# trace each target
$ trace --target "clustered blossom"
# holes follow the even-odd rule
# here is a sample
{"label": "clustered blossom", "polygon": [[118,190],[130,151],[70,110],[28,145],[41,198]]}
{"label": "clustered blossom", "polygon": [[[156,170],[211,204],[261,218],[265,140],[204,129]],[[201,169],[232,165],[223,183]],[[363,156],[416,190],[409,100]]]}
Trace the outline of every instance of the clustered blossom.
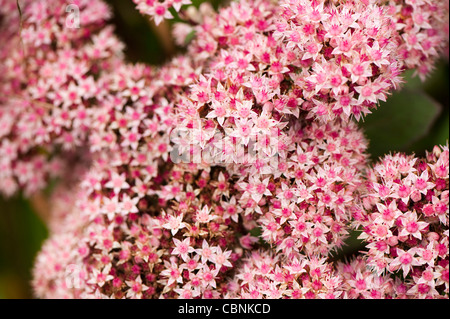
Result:
{"label": "clustered blossom", "polygon": [[[374,110],[400,84],[403,70],[417,68],[421,76],[430,71],[436,58],[445,50],[447,4],[412,1],[245,0],[233,2],[216,13],[205,3],[197,10],[182,11],[190,1],[134,1],[139,11],[154,18],[157,24],[171,16],[170,7],[192,22],[175,25],[176,43],[184,44],[189,34],[195,34],[185,53],[159,68],[127,63],[122,53],[123,45],[112,35],[112,28],[106,25],[110,10],[100,1],[74,1],[80,8],[81,28],[66,30],[65,1],[21,1],[22,12],[7,16],[0,10],[0,23],[14,21],[1,36],[10,52],[0,49],[0,55],[6,62],[0,75],[0,191],[9,195],[23,188],[28,194],[45,187],[50,172],[60,177],[66,164],[81,163],[79,170],[71,170],[80,183],[63,183],[54,196],[49,224],[50,234],[35,262],[33,285],[37,297],[46,298],[373,298],[448,297],[448,207],[448,147],[433,150],[424,161],[401,155],[389,155],[368,171],[367,141],[355,121]],[[351,228],[363,228],[362,238],[367,242],[367,254],[347,262],[331,262],[328,254],[343,246]],[[404,280],[392,278],[400,271]]]}
{"label": "clustered blossom", "polygon": [[375,273],[400,274],[404,281],[407,288],[406,294],[418,298],[435,298],[445,295],[448,299],[449,289],[449,229],[449,147],[436,147],[424,159],[398,154],[386,156],[369,171],[367,192],[364,197],[365,214],[355,214],[356,223],[363,227],[363,233],[359,236],[367,242],[367,265],[372,268]]}
{"label": "clustered blossom", "polygon": [[[357,149],[365,146],[354,126],[337,132],[334,126],[323,132],[316,126],[304,132],[303,145],[308,145],[310,139],[325,135],[317,147],[330,151],[335,140],[343,144],[342,154],[320,152],[303,153],[300,141],[295,153],[304,172],[298,166],[295,170],[315,192],[310,196],[304,184],[292,198],[288,193],[290,189],[295,193],[297,184],[284,187],[291,178],[288,168],[284,178],[278,177],[267,187],[273,191],[265,195],[264,200],[254,201],[248,195],[250,187],[242,187],[242,182],[232,183],[233,179],[222,167],[202,168],[195,164],[168,164],[163,160],[164,154],[138,162],[138,156],[122,153],[109,159],[118,167],[110,167],[103,158],[82,180],[83,191],[74,211],[64,216],[52,216],[62,225],[44,247],[36,263],[34,285],[37,293],[45,292],[44,296],[54,298],[66,297],[65,279],[67,275],[64,269],[73,267],[83,274],[83,289],[72,291],[72,297],[147,297],[218,298],[227,296],[228,286],[227,278],[244,252],[258,246],[258,239],[249,233],[259,224],[263,230],[262,238],[280,247],[280,255],[299,256],[298,251],[322,255],[320,259],[323,264],[328,248],[341,244],[347,233],[345,229],[349,217],[345,211],[354,205],[349,203],[359,179],[356,168],[335,172],[333,167],[312,168],[320,159],[333,156],[347,165],[362,166],[365,158]],[[86,251],[83,255],[73,254],[50,278],[45,270],[57,258],[53,256],[53,245],[69,233],[78,238],[68,251]],[[277,229],[274,233],[277,242],[271,240],[266,234],[272,226],[265,223],[270,218]],[[137,281],[147,290],[134,293],[132,287],[123,283]],[[102,273],[100,283],[91,277]],[[103,276],[110,275],[108,283],[103,282]],[[141,143],[142,151],[149,144]],[[296,206],[297,199],[305,204]],[[155,162],[154,166],[148,166],[148,161]],[[331,201],[323,200],[326,194]],[[158,116],[158,123],[165,122]],[[104,259],[107,263],[101,263],[98,259]],[[93,254],[97,257],[85,259]],[[88,195],[92,200],[85,202]]]}
{"label": "clustered blossom", "polygon": [[[292,116],[323,121],[356,118],[368,113],[396,87],[401,80],[399,75],[406,68],[419,68],[422,75],[445,49],[448,32],[448,9],[444,0],[435,5],[422,2],[406,3],[400,1],[336,2],[300,0],[274,2],[259,0],[234,2],[217,14],[203,5],[198,12],[189,9],[184,15],[200,25],[192,27],[185,24],[177,29],[178,34],[196,34],[195,40],[188,48],[188,64],[195,70],[201,69],[202,76],[194,81],[188,93],[171,101],[177,105],[178,129],[194,130],[196,134],[194,149],[219,148],[232,144],[248,147],[255,135],[267,140],[270,146],[263,150],[267,154],[273,153],[274,144],[287,138],[286,126]],[[61,0],[52,5],[44,1],[20,1],[22,16],[9,3],[3,6],[6,12],[14,11],[2,20],[6,45],[2,53],[6,61],[2,76],[2,92],[7,98],[1,111],[2,192],[10,195],[21,189],[30,194],[44,187],[48,176],[63,171],[61,159],[85,145],[86,138],[111,109],[110,101],[106,100],[102,74],[117,68],[123,46],[112,34],[112,29],[104,25],[110,14],[103,2],[96,1],[87,5],[86,1],[74,2],[80,8],[81,28],[68,28],[65,6]],[[153,15],[149,7],[172,6],[178,11],[186,2],[143,1],[137,4],[143,13]],[[412,47],[404,41],[413,37],[409,32],[418,32],[417,37],[429,51],[419,53],[417,46]],[[218,131],[223,134],[212,143],[207,141]],[[144,91],[140,83],[130,89],[136,92]],[[243,161],[224,154],[225,161]],[[425,33],[430,35],[422,42]]]}
{"label": "clustered blossom", "polygon": [[253,251],[243,262],[228,285],[229,293],[225,296],[229,298],[250,299],[387,299],[401,299],[408,298],[407,287],[401,280],[392,278],[386,275],[379,275],[369,270],[365,259],[359,256],[347,262],[331,262],[326,259],[313,256],[309,257],[301,254],[287,259],[267,252]]}
{"label": "clustered blossom", "polygon": [[315,124],[293,126],[289,136],[294,137],[285,160],[280,160],[277,175],[263,175],[258,179],[256,174],[250,174],[247,182],[238,182],[238,187],[243,193],[240,202],[242,207],[249,207],[248,202],[253,200],[256,205],[254,210],[261,215],[256,220],[262,231],[261,237],[273,246],[276,251],[288,256],[300,252],[309,255],[326,256],[331,250],[341,247],[348,234],[347,226],[351,218],[351,211],[360,211],[358,196],[358,191],[363,181],[362,172],[366,165],[366,157],[365,152],[367,145],[364,137],[353,122],[346,125],[339,122],[331,122],[324,125]]}
{"label": "clustered blossom", "polygon": [[380,275],[375,273],[368,267],[366,259],[360,256],[359,256],[347,262],[339,262],[335,264],[336,274],[341,281],[340,290],[344,293],[340,296],[345,299],[408,299],[407,288],[401,279],[392,277],[388,275]]}
{"label": "clustered blossom", "polygon": [[[376,6],[343,2],[338,5],[326,4],[322,1],[298,1],[291,5],[287,3],[275,4],[267,0],[233,2],[218,15],[204,16],[202,24],[194,29],[197,37],[187,49],[196,64],[201,63],[204,70],[201,78],[193,84],[188,95],[177,103],[180,130],[193,131],[204,136],[194,139],[194,151],[205,150],[205,142],[214,137],[214,143],[206,143],[206,148],[236,145],[252,148],[251,141],[256,137],[278,147],[288,146],[290,123],[302,118],[327,122],[341,119],[345,122],[354,117],[358,119],[379,101],[384,100],[389,91],[398,85],[401,67],[396,59],[397,35],[384,9]],[[336,22],[341,31],[333,36],[329,30]],[[242,158],[228,158],[225,152],[225,161],[242,164]],[[270,146],[262,149],[268,156],[264,160],[269,162],[271,155]],[[338,48],[342,41],[348,43],[345,52]],[[293,8],[305,8],[300,12],[292,12]],[[365,25],[373,25],[373,30],[369,32]],[[347,15],[347,20],[340,21],[338,17]]]}
{"label": "clustered blossom", "polygon": [[[307,118],[320,119],[326,122],[340,117],[346,120],[352,117],[359,119],[376,107],[379,101],[384,101],[389,93],[401,83],[400,75],[405,69],[419,67],[425,75],[424,63],[431,65],[446,46],[448,32],[442,31],[448,23],[447,8],[442,4],[425,7],[425,11],[440,11],[442,15],[426,15],[422,18],[433,35],[430,41],[439,42],[421,63],[404,63],[405,55],[414,55],[413,49],[404,44],[405,39],[403,22],[391,7],[377,2],[343,1],[332,3],[324,1],[295,0],[276,3],[265,1],[245,1],[233,2],[217,16],[204,14],[201,26],[192,28],[185,24],[176,29],[178,35],[189,34],[194,31],[197,37],[188,49],[193,58],[197,60],[207,58],[208,71],[192,92],[184,107],[200,109],[225,130],[245,127],[253,132],[258,127],[252,125],[254,114],[268,113],[274,119],[292,114],[298,117],[300,111],[306,112]],[[254,101],[234,105],[234,93],[239,86],[243,87],[243,99]],[[187,120],[199,126],[198,114],[192,114]],[[196,20],[205,8],[199,12],[189,14]],[[407,5],[394,7],[399,10]],[[239,119],[235,124],[233,118]]]}
{"label": "clustered blossom", "polygon": [[[34,286],[37,295],[53,298],[71,297],[76,298],[100,297],[115,298],[161,298],[188,297],[216,298],[221,296],[220,291],[226,287],[226,279],[234,264],[244,252],[242,246],[251,247],[252,238],[242,223],[224,214],[219,199],[227,187],[224,170],[203,165],[171,163],[169,156],[170,148],[168,132],[174,124],[174,107],[166,100],[179,93],[192,81],[194,70],[168,66],[160,70],[165,81],[155,81],[156,73],[145,67],[125,65],[110,76],[107,86],[114,109],[103,125],[103,135],[92,134],[91,139],[93,148],[102,149],[93,160],[92,167],[83,176],[73,210],[67,214],[56,213],[52,218],[52,226],[61,223],[61,227],[53,227],[53,236],[44,246],[35,266]],[[63,249],[71,254],[62,261],[55,256],[54,247],[66,234],[78,238]],[[66,269],[73,269],[75,278],[69,277],[79,286],[67,291]],[[53,266],[59,268],[49,273],[46,269]],[[174,63],[183,63],[182,59],[176,59]],[[63,195],[58,201],[67,201]],[[242,233],[242,242],[236,237]]]}
{"label": "clustered blossom", "polygon": [[104,116],[103,85],[102,75],[115,68],[115,64],[122,59],[122,45],[114,35],[112,27],[105,25],[110,16],[109,8],[101,0],[92,1],[82,0],[74,2],[80,11],[80,26],[72,28],[66,10],[68,4],[66,0],[44,1],[19,1],[20,16],[16,1],[2,0],[0,4],[1,10],[2,35],[0,90],[0,192],[10,196],[22,188],[27,196],[41,190],[47,185],[49,178],[59,177],[68,171],[67,166],[79,161],[79,157],[86,159],[86,154],[77,151],[84,146],[91,130],[96,126],[98,119]]}
{"label": "clustered blossom", "polygon": [[[225,224],[222,217],[207,206],[200,207],[201,200],[210,189],[196,187],[193,192],[186,192],[190,197],[179,205],[172,201],[158,205],[154,197],[147,205],[146,198],[140,200],[138,205],[128,197],[137,195],[132,192],[121,191],[120,201],[105,195],[88,201],[79,199],[87,195],[84,191],[80,193],[74,210],[67,215],[64,226],[55,230],[51,239],[47,241],[37,259],[33,285],[38,296],[49,298],[166,298],[217,298],[226,286],[226,278],[233,265],[242,253],[240,249],[229,249],[240,246],[235,234],[241,230],[237,223]],[[135,206],[139,205],[139,214],[131,212]],[[186,184],[186,188],[191,189],[193,184]],[[64,247],[54,248],[64,242]],[[173,172],[181,173],[182,169]]]}

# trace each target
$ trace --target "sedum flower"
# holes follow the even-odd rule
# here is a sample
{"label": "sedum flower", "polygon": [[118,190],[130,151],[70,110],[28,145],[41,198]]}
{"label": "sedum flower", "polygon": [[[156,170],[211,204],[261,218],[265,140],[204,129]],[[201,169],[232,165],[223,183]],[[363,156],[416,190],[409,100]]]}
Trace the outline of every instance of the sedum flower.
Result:
{"label": "sedum flower", "polygon": [[[77,184],[68,178],[55,195],[49,224],[51,233],[35,262],[33,285],[36,297],[48,298],[448,298],[448,147],[436,148],[423,159],[399,154],[389,155],[368,169],[367,141],[355,122],[375,109],[401,82],[401,72],[416,68],[422,76],[431,70],[432,63],[445,49],[445,4],[422,1],[365,1],[249,0],[235,1],[215,12],[208,6],[183,9],[190,1],[134,1],[139,11],[152,17],[157,24],[172,16],[170,7],[193,23],[176,30],[179,39],[195,33],[182,56],[178,56],[159,68],[125,62],[121,44],[104,23],[110,14],[101,0],[90,3],[78,1],[83,13],[82,28],[63,33],[63,13],[42,1],[24,2],[21,40],[12,23],[1,36],[7,45],[0,52],[7,62],[0,67],[0,190],[9,195],[24,187],[29,194],[45,187],[50,172],[58,177],[73,160],[81,164],[71,171]],[[351,227],[361,228],[367,251],[363,257],[345,263],[333,262],[329,254],[343,246]],[[4,19],[6,5],[0,7],[0,21],[19,21],[16,13]],[[20,49],[19,39],[27,50]],[[49,24],[38,23],[44,18]]]}
{"label": "sedum flower", "polygon": [[[400,273],[405,282],[408,289],[406,296],[421,298],[438,298],[449,295],[445,279],[438,282],[434,274],[437,268],[445,270],[448,266],[448,163],[449,153],[448,146],[436,147],[423,158],[401,154],[387,155],[368,171],[368,186],[363,200],[367,213],[363,216],[356,217],[356,223],[362,227],[363,231],[360,236],[366,243],[367,264],[377,273],[395,274]],[[423,282],[419,280],[423,275],[428,276],[429,270],[433,274],[429,281]]]}

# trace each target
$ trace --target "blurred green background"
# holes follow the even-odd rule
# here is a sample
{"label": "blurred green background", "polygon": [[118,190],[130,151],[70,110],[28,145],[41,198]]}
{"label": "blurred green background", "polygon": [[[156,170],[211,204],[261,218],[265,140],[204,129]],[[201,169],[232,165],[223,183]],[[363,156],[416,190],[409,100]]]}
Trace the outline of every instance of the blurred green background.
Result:
{"label": "blurred green background", "polygon": [[[395,93],[372,114],[368,116],[360,123],[370,141],[370,152],[373,160],[389,152],[399,151],[423,155],[436,144],[446,144],[449,137],[449,66],[447,58],[438,63],[435,70],[424,83],[417,78],[412,78],[412,72],[408,72],[405,77],[406,82],[401,90]],[[25,298],[33,298],[32,291],[30,287],[31,271],[35,257],[48,233],[45,226],[34,210],[29,201],[19,196],[7,200],[0,197],[0,299]],[[166,30],[157,29],[136,11],[131,0],[108,0],[114,12],[114,18],[112,23],[116,25],[117,34],[127,46],[126,55],[130,61],[159,65],[181,50],[156,35]],[[362,247],[356,238],[358,233],[353,233],[348,242],[348,246],[336,255],[336,259],[356,252]],[[213,5],[217,7],[221,0],[212,0]],[[202,0],[196,0],[197,5]]]}

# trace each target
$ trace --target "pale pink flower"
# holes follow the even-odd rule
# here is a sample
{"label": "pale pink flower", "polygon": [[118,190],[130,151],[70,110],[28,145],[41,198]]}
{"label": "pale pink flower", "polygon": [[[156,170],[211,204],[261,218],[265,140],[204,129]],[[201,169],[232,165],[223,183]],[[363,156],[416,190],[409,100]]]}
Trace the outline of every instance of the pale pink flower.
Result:
{"label": "pale pink flower", "polygon": [[186,261],[188,257],[188,254],[194,252],[194,248],[190,245],[190,240],[191,239],[187,238],[182,241],[179,240],[175,238],[173,240],[175,244],[175,248],[172,250],[172,254],[175,255],[179,255],[184,260],[182,261]]}

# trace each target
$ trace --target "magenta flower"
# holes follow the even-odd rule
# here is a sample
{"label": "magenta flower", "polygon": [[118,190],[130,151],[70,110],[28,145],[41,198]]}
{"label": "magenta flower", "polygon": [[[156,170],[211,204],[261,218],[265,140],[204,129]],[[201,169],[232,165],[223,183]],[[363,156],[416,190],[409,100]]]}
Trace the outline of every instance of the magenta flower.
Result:
{"label": "magenta flower", "polygon": [[[413,69],[423,80],[448,48],[448,1],[368,0],[364,1],[286,0],[234,0],[216,12],[206,3],[195,9],[189,0],[134,0],[137,10],[160,24],[176,12],[185,22],[175,24],[173,31],[177,45],[186,45],[186,51],[158,68],[126,62],[122,45],[106,22],[112,14],[102,0],[73,2],[80,10],[79,27],[67,22],[64,0],[20,1],[20,12],[11,0],[0,0],[0,59],[5,62],[0,65],[0,193],[9,196],[22,191],[28,196],[44,189],[54,177],[62,180],[52,195],[48,223],[50,235],[37,257],[33,271],[33,289],[38,298],[373,298],[448,298],[449,146],[436,147],[423,158],[402,154],[386,155],[373,165],[369,165],[368,142],[356,122],[375,110],[402,82],[402,72]],[[363,253],[346,262],[333,259],[333,254],[343,247],[351,231],[359,230],[365,246]]]}
{"label": "magenta flower", "polygon": [[[436,269],[440,269],[439,275],[448,271],[448,215],[448,185],[449,181],[448,168],[449,146],[441,147],[436,146],[424,159],[398,154],[386,156],[368,172],[368,188],[364,198],[364,204],[367,211],[366,215],[357,217],[357,223],[363,227],[363,231],[360,237],[367,242],[367,264],[377,273],[401,273],[404,279],[408,282],[406,295],[418,298],[448,296],[448,285],[444,276],[439,282],[435,276]],[[430,270],[432,275],[426,283],[420,279],[425,271],[427,277]]]}

